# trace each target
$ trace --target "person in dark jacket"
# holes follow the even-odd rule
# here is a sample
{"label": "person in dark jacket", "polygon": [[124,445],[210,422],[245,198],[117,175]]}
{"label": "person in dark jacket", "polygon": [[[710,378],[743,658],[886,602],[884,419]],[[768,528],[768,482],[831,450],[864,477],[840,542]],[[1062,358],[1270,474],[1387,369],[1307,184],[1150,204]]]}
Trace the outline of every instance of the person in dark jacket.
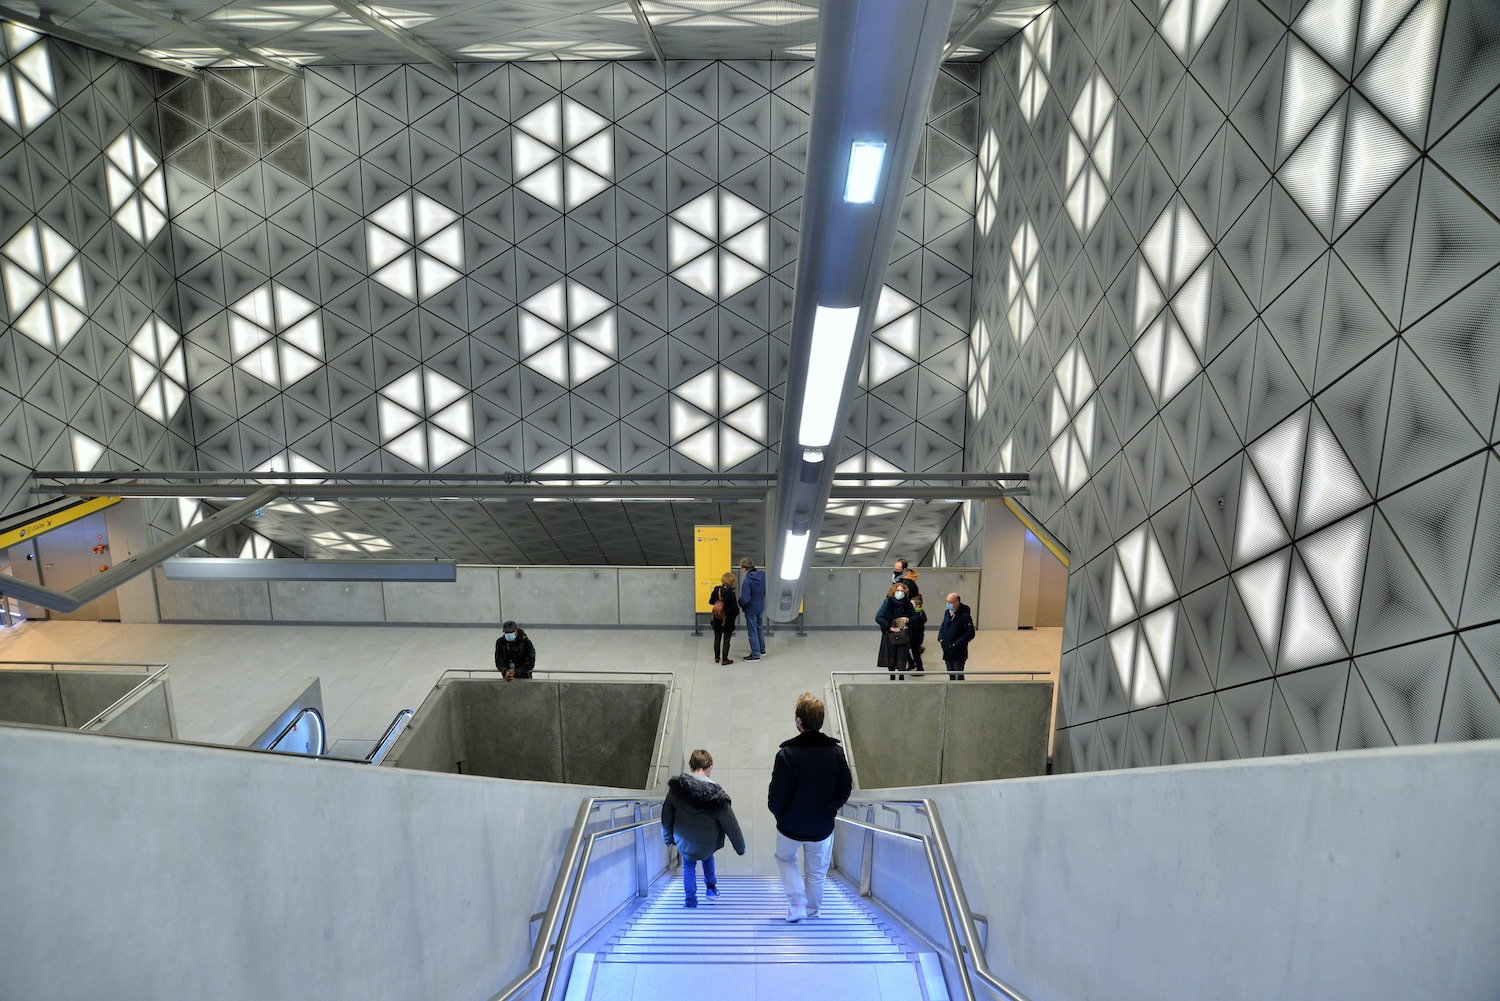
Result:
{"label": "person in dark jacket", "polygon": [[536,655],[534,644],[514,620],[507,620],[502,627],[502,636],[495,644],[495,667],[504,674],[506,681],[517,679],[531,679],[535,665]]}
{"label": "person in dark jacket", "polygon": [[763,616],[765,601],[765,578],[763,572],[757,569],[753,560],[745,556],[739,563],[744,572],[739,602],[740,608],[744,611],[750,650],[747,661],[757,661],[764,655]]}
{"label": "person in dark jacket", "polygon": [[712,777],[713,758],[705,749],[695,749],[688,758],[690,771],[668,780],[668,792],[662,807],[661,821],[665,843],[676,846],[683,860],[684,907],[697,908],[697,864],[701,860],[706,898],[713,902],[719,897],[713,853],[724,846],[726,835],[740,856],[746,853],[746,843],[732,808],[730,797]]}
{"label": "person in dark jacket", "polygon": [[945,666],[949,672],[949,681],[965,680],[964,669],[968,654],[968,645],[975,635],[975,628],[969,606],[963,604],[959,594],[955,592],[946,596],[946,610],[938,632],[938,641],[941,647]]}
{"label": "person in dark jacket", "polygon": [[715,663],[722,665],[733,664],[733,659],[728,656],[730,652],[730,643],[740,611],[735,586],[735,578],[732,572],[725,572],[721,579],[721,584],[713,588],[709,597],[710,607],[718,602],[723,601],[723,618],[713,620]]}
{"label": "person in dark jacket", "polygon": [[[795,724],[798,735],[782,743],[776,755],[768,793],[768,807],[777,820],[776,858],[789,903],[786,920],[793,923],[818,915],[824,883],[832,852],[835,817],[852,792],[852,776],[838,740],[821,733],[825,711],[823,703],[809,691],[799,696],[795,705]],[[803,853],[803,872],[798,873],[798,849]]]}
{"label": "person in dark jacket", "polygon": [[[911,568],[907,560],[898,558],[893,564],[892,583],[904,585],[908,599],[919,612],[923,607],[923,599],[917,582],[918,572]],[[909,625],[910,641],[907,654],[913,670],[919,672],[923,671],[922,656],[925,632],[926,616],[924,611],[920,616],[913,618]]]}
{"label": "person in dark jacket", "polygon": [[[919,622],[925,623],[926,614],[912,602],[904,582],[893,583],[874,618],[881,630],[881,641],[877,656],[877,667],[889,670],[891,680],[905,680],[905,670],[922,671],[921,666],[910,661],[910,646],[917,630],[913,627]],[[901,628],[897,623],[897,619],[906,619],[906,643],[895,642],[900,638]]]}

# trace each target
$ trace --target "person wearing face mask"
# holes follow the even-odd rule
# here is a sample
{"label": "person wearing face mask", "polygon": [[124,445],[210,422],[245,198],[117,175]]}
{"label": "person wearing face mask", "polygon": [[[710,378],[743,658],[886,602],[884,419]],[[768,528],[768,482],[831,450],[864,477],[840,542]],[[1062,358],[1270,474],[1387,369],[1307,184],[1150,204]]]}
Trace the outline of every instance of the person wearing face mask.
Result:
{"label": "person wearing face mask", "polygon": [[921,667],[910,663],[911,625],[919,618],[925,619],[925,614],[911,602],[905,583],[896,583],[891,585],[876,615],[876,621],[881,630],[881,641],[877,656],[877,667],[889,670],[891,680],[905,680],[905,670],[921,671]]}
{"label": "person wearing face mask", "polygon": [[892,583],[904,585],[907,593],[907,597],[920,614],[912,618],[909,627],[908,657],[914,671],[923,671],[922,657],[926,618],[923,608],[923,599],[917,582],[918,572],[911,568],[907,559],[897,559],[892,566]]}
{"label": "person wearing face mask", "polygon": [[964,669],[968,654],[968,645],[975,635],[975,628],[969,607],[961,602],[960,594],[954,592],[946,596],[946,610],[938,632],[938,641],[941,646],[945,667],[949,670],[949,681],[965,680]]}
{"label": "person wearing face mask", "polygon": [[502,672],[507,681],[531,678],[535,666],[536,654],[533,642],[514,620],[508,620],[503,623],[501,638],[496,641],[494,660],[496,669]]}

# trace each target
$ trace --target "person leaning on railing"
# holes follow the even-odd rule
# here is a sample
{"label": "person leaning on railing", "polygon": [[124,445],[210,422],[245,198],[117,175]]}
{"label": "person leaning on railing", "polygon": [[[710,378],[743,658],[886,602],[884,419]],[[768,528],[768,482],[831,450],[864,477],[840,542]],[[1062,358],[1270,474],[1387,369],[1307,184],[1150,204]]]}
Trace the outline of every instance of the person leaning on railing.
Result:
{"label": "person leaning on railing", "polygon": [[524,630],[520,628],[514,620],[507,620],[502,627],[502,637],[497,640],[495,648],[495,667],[504,674],[506,681],[531,678],[535,666],[536,656],[535,646]]}

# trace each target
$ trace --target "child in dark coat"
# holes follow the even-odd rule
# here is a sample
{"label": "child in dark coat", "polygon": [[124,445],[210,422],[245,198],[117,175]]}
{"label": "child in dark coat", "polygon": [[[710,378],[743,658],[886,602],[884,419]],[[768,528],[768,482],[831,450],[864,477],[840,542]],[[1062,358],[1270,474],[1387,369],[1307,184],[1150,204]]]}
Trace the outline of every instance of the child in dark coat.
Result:
{"label": "child in dark coat", "polygon": [[723,846],[726,835],[738,854],[744,856],[746,849],[745,840],[731,806],[730,796],[711,778],[713,759],[707,750],[695,749],[688,758],[690,771],[668,780],[668,792],[662,807],[661,820],[665,843],[676,846],[682,858],[685,907],[697,908],[697,863],[701,861],[707,898],[712,901],[719,897],[713,853]]}

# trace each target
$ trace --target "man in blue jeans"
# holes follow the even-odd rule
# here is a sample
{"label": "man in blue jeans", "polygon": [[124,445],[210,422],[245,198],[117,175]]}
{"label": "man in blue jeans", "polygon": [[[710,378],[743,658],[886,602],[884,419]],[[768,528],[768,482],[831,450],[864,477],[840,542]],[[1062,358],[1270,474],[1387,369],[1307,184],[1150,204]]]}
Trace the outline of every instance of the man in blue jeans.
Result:
{"label": "man in blue jeans", "polygon": [[763,572],[757,569],[752,559],[745,557],[740,561],[743,577],[739,600],[739,605],[744,612],[750,650],[746,660],[755,661],[760,660],[764,652],[763,617],[765,602],[765,578]]}

